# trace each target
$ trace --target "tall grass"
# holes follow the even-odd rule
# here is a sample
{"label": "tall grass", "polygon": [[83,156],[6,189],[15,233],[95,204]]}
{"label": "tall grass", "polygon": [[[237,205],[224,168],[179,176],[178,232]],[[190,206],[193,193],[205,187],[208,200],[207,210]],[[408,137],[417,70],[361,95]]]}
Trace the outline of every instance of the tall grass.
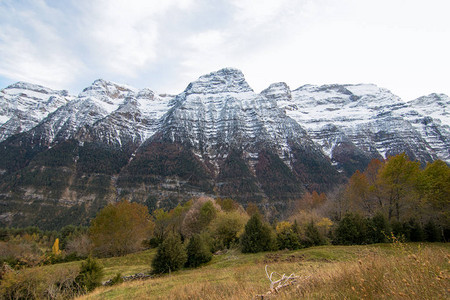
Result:
{"label": "tall grass", "polygon": [[271,270],[288,274],[294,272],[303,279],[278,294],[274,299],[450,299],[450,252],[447,244],[409,245],[398,243],[393,246],[388,244],[364,246],[322,246],[291,252],[261,253],[244,255],[236,252],[214,257],[212,262],[202,268],[185,270],[145,281],[127,282],[114,287],[100,288],[80,299],[251,299],[258,294],[263,294],[269,290],[269,284],[264,271],[264,266],[269,263]]}
{"label": "tall grass", "polygon": [[377,252],[362,257],[356,262],[337,263],[318,271],[302,282],[297,282],[294,287],[284,291],[279,295],[279,299],[294,299],[298,298],[311,299],[450,299],[450,256],[447,251],[419,247],[415,250],[397,249],[398,253],[392,256]]}

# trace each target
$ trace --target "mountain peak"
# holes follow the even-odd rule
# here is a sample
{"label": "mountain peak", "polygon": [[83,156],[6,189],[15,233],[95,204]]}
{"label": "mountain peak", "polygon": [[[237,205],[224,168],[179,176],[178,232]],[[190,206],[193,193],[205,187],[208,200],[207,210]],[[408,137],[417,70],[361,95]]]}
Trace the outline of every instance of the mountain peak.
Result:
{"label": "mountain peak", "polygon": [[114,82],[107,81],[103,79],[96,79],[90,86],[86,88],[80,93],[79,97],[106,96],[110,98],[117,99],[115,98],[121,99],[125,98],[130,92],[136,92],[136,89],[126,85],[114,83]]}
{"label": "mountain peak", "polygon": [[253,91],[246,81],[244,75],[240,70],[232,68],[226,68],[201,76],[198,80],[189,84],[185,91],[186,93],[191,94],[205,94],[209,93],[213,94],[220,93],[230,93],[253,92]]}
{"label": "mountain peak", "polygon": [[272,84],[266,89],[261,92],[262,95],[270,99],[278,100],[283,99],[292,99],[291,92],[291,91],[288,85],[284,82],[277,82],[279,83],[274,83]]}
{"label": "mountain peak", "polygon": [[[53,90],[49,88],[39,85],[21,81],[20,81],[10,85],[4,89],[2,90],[4,91],[13,90],[24,90],[33,91],[42,94],[57,94],[61,96],[68,96],[68,91],[66,90]],[[16,92],[11,92],[14,93]]]}

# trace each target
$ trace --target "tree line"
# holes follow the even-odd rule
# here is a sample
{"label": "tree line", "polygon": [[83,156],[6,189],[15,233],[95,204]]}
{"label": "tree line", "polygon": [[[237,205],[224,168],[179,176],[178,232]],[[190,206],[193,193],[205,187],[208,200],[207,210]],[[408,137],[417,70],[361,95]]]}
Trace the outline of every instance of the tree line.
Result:
{"label": "tree line", "polygon": [[[0,260],[16,269],[73,260],[88,259],[83,264],[90,271],[98,269],[94,257],[104,257],[119,256],[150,248],[157,248],[157,253],[150,264],[154,273],[166,273],[185,268],[197,267],[211,260],[214,253],[221,253],[233,248],[248,253],[286,249],[293,250],[318,245],[331,244],[366,244],[387,242],[391,239],[402,239],[406,241],[426,241],[430,242],[447,241],[450,229],[450,167],[442,161],[435,161],[422,168],[418,162],[410,161],[404,153],[389,158],[385,161],[373,160],[364,171],[356,171],[346,184],[330,193],[306,192],[303,197],[292,202],[289,216],[282,220],[275,220],[263,211],[255,204],[249,202],[245,208],[232,199],[201,197],[183,203],[170,210],[157,209],[150,213],[147,206],[125,200],[108,205],[98,212],[89,227],[66,226],[58,232],[44,232],[35,227],[21,229],[7,228],[0,229]],[[83,283],[81,277],[74,276],[74,282],[85,287],[92,283]],[[99,284],[98,277],[94,285]]]}

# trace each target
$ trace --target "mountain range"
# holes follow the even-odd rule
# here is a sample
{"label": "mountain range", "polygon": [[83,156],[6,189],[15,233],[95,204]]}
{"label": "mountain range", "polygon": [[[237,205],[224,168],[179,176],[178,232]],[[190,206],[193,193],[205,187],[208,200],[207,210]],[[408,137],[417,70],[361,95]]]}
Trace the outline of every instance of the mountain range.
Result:
{"label": "mountain range", "polygon": [[284,83],[274,83],[258,94],[247,83],[241,71],[229,67],[200,77],[178,95],[159,94],[149,89],[139,89],[99,79],[76,96],[29,83],[19,82],[0,90],[0,224],[19,226],[35,225],[51,229],[70,224],[86,224],[104,204],[124,198],[146,204],[151,210],[160,207],[172,207],[189,198],[202,195],[233,198],[243,204],[253,202],[262,207],[271,207],[280,212],[285,211],[290,200],[299,199],[305,191],[327,192],[341,184],[358,169],[363,170],[372,159],[381,159],[404,152],[412,159],[425,163],[440,159],[450,164],[450,98],[443,94],[432,94],[407,102],[385,89],[372,84],[305,86],[292,90]]}

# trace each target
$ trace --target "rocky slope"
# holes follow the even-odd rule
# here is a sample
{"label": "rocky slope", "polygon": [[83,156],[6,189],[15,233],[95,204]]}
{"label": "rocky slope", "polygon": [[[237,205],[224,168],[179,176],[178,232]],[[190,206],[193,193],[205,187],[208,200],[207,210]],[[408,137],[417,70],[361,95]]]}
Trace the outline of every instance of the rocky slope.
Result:
{"label": "rocky slope", "polygon": [[[280,213],[287,209],[291,200],[298,199],[305,190],[327,191],[342,182],[357,169],[364,169],[371,159],[406,152],[410,158],[426,163],[438,158],[450,163],[449,97],[441,94],[425,96],[410,102],[405,102],[387,90],[373,85],[345,85],[305,86],[292,90],[284,83],[273,84],[259,94],[252,90],[239,70],[227,68],[200,77],[177,96],[158,94],[148,89],[139,90],[99,79],[77,96],[23,83],[17,83],[1,91],[1,109],[3,140],[0,144],[0,223],[10,225],[39,225],[46,228],[53,228],[72,223],[86,223],[105,203],[125,198],[147,204],[150,209],[172,206],[193,196],[206,195],[235,198],[244,204],[251,201],[265,208],[272,207]],[[4,126],[16,119],[17,126]]]}
{"label": "rocky slope", "polygon": [[141,201],[153,191],[172,190],[172,196],[176,198],[181,186],[187,186],[198,192],[216,193],[221,196],[230,196],[243,202],[249,201],[282,200],[299,198],[306,187],[324,191],[341,180],[341,175],[332,167],[329,159],[324,155],[302,127],[278,108],[275,100],[255,93],[248,85],[240,71],[233,69],[223,69],[201,77],[187,87],[185,91],[175,98],[175,104],[164,117],[159,131],[140,147],[132,161],[121,174],[119,179],[120,185],[129,188],[123,188],[136,196],[135,187],[146,185],[141,194]]}
{"label": "rocky slope", "polygon": [[[412,159],[425,163],[439,158],[448,161],[448,150],[450,146],[448,139],[448,125],[441,125],[439,121],[431,121],[428,112],[417,106],[417,100],[407,103],[387,90],[373,85],[362,84],[358,85],[347,85],[303,86],[291,92],[288,87],[284,86],[288,91],[288,96],[278,96],[287,92],[280,90],[279,84],[270,87],[266,93],[277,94],[279,106],[284,108],[287,114],[304,126],[311,137],[334,162],[349,175],[357,169],[361,169],[371,158],[382,158],[404,152]],[[433,111],[435,115],[442,116],[445,112],[440,114],[436,104],[430,102],[426,109]]]}
{"label": "rocky slope", "polygon": [[67,91],[57,91],[37,85],[21,82],[19,82],[0,90],[0,141],[4,140],[9,136],[32,129],[35,126],[50,113],[71,101],[74,97],[69,95]]}

